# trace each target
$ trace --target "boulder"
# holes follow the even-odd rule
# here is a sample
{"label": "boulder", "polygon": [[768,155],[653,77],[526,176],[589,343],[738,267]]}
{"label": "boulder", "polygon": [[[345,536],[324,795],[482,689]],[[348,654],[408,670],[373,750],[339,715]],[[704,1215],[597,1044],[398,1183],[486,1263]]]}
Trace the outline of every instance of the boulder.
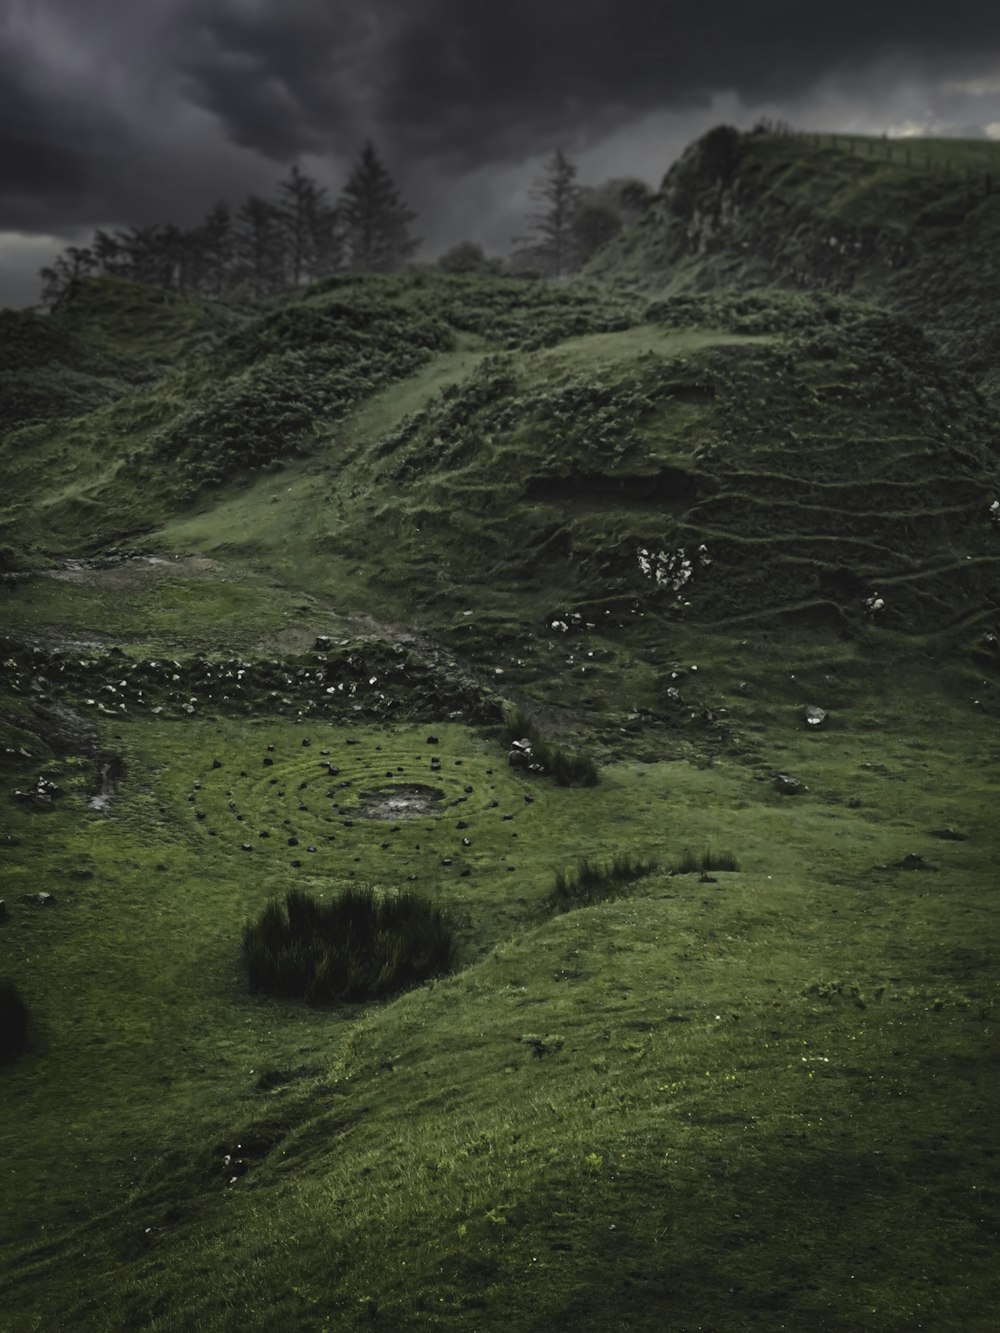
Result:
{"label": "boulder", "polygon": [[512,748],[508,754],[508,763],[511,768],[518,769],[528,769],[530,752],[519,748]]}
{"label": "boulder", "polygon": [[330,637],[325,635],[319,635],[315,638],[314,645],[314,651],[327,652],[331,650],[332,646],[332,641]]}
{"label": "boulder", "polygon": [[804,721],[809,728],[818,728],[823,727],[827,724],[829,715],[825,710],[815,705],[806,705],[803,713]]}
{"label": "boulder", "polygon": [[786,773],[775,773],[774,778],[774,787],[780,794],[787,795],[799,794],[808,790],[805,784],[798,779]]}
{"label": "boulder", "polygon": [[56,898],[51,892],[43,891],[22,895],[22,901],[35,906],[44,907],[48,907],[56,905]]}

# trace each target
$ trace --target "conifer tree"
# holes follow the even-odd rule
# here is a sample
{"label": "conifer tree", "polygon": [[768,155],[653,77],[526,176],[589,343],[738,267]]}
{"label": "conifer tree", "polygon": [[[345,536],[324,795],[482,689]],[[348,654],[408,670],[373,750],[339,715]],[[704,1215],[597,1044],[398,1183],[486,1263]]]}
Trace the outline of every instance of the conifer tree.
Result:
{"label": "conifer tree", "polygon": [[530,218],[531,228],[530,249],[534,256],[541,260],[549,275],[558,278],[575,266],[576,259],[573,226],[581,192],[575,181],[577,169],[560,148],[556,150],[546,164],[543,175],[535,181],[529,192],[532,199],[540,208]]}
{"label": "conifer tree", "polygon": [[255,195],[249,195],[236,214],[236,283],[251,299],[259,299],[281,290],[284,284],[284,251],[281,216],[276,205]]}
{"label": "conifer tree", "polygon": [[340,196],[339,212],[343,227],[348,267],[356,271],[389,272],[397,270],[417,249],[419,242],[411,236],[409,228],[417,216],[404,202],[372,143],[367,142]]}

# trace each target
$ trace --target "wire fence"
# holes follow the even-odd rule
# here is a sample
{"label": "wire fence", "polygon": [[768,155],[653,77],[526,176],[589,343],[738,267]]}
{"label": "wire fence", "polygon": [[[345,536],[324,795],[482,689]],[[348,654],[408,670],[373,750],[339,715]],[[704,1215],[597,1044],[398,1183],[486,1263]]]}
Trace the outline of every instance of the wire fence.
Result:
{"label": "wire fence", "polygon": [[964,183],[976,193],[987,195],[1000,192],[1000,143],[987,140],[926,140],[916,137],[865,136],[833,132],[800,131],[781,123],[761,125],[768,132],[780,136],[794,138],[815,147],[850,153],[874,161],[885,161],[921,172],[950,178],[957,183]]}

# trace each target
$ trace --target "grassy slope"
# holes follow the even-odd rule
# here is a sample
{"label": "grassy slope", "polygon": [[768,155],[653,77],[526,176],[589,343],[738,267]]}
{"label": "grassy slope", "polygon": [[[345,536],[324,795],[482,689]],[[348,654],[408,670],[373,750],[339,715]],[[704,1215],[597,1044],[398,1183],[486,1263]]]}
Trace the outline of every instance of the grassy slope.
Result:
{"label": "grassy slope", "polygon": [[597,256],[588,270],[595,277],[680,290],[781,285],[796,289],[850,292],[886,303],[926,327],[995,393],[1000,303],[1000,145],[916,140],[903,146],[855,137],[755,134],[716,131],[694,144],[666,176],[658,202],[642,219]]}
{"label": "grassy slope", "polygon": [[[148,529],[143,560],[104,559],[4,581],[4,621],[16,638],[3,681],[4,792],[47,772],[64,788],[51,811],[6,801],[4,973],[19,982],[34,1015],[34,1050],[4,1071],[3,1151],[10,1194],[3,1328],[825,1328],[986,1328],[996,1221],[987,1115],[997,1090],[989,1055],[996,994],[994,925],[984,902],[995,858],[996,755],[982,737],[996,717],[988,628],[997,551],[985,513],[993,434],[971,388],[906,328],[850,301],[804,296],[720,297],[654,307],[589,291],[428,279],[331,283],[227,338],[117,410],[5,440],[15,503],[7,534],[43,553],[89,549],[132,524]],[[368,1011],[317,1012],[246,995],[237,951],[240,923],[292,881],[324,893],[357,878],[391,886],[412,873],[454,913],[461,949],[457,976]],[[239,427],[279,366],[294,387],[331,395],[292,456],[256,478],[234,471],[171,514],[196,479],[173,483],[201,384]],[[604,758],[601,786],[569,791],[514,775],[468,700],[494,688],[521,699]],[[446,813],[390,827],[335,814],[318,775],[321,746],[339,757],[342,804],[390,771],[418,781],[441,754]],[[662,863],[624,899],[547,920],[542,907],[556,871],[624,849]],[[714,556],[679,598],[640,574],[636,544],[672,550],[704,538]],[[737,853],[741,869],[705,884],[665,869],[706,846]],[[357,335],[339,366],[303,339],[334,312]],[[206,692],[203,680],[240,653],[253,683],[240,703]],[[118,797],[103,817],[85,803],[109,757],[123,761]],[[866,623],[859,604],[875,576],[886,588],[887,618]],[[815,701],[834,710],[830,729],[808,733],[800,710]],[[344,639],[315,684],[314,635]],[[166,673],[138,699],[136,666],[153,655]],[[78,644],[66,669],[22,644]],[[390,674],[369,688],[346,661],[358,654]],[[770,773],[794,772],[809,792],[779,796]],[[416,333],[425,339],[419,365],[396,351]],[[41,886],[57,893],[55,909],[20,901]],[[860,505],[850,486],[861,479],[878,499]],[[328,704],[329,679],[358,690]],[[340,392],[361,367],[367,393]],[[413,656],[393,675],[394,643]],[[274,785],[260,760],[274,743]],[[224,1155],[249,1165],[233,1182]],[[70,455],[89,476],[65,479]],[[937,869],[904,869],[911,852]]]}

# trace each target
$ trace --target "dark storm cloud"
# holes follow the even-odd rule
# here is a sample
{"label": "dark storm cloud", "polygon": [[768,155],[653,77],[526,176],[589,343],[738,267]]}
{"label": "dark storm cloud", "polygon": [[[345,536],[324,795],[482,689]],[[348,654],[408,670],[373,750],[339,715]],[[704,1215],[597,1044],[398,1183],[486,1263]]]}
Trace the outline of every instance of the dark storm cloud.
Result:
{"label": "dark storm cloud", "polygon": [[220,118],[234,142],[285,162],[299,152],[324,149],[352,124],[370,75],[369,56],[378,46],[378,26],[373,13],[377,8],[329,0],[286,0],[282,3],[255,3],[251,0],[218,0],[200,7],[200,18],[187,37],[178,67],[190,96]]}
{"label": "dark storm cloud", "polygon": [[404,140],[471,159],[481,152],[518,153],[542,137],[577,135],[584,140],[652,109],[704,103],[714,91],[733,91],[748,103],[794,99],[822,79],[839,74],[849,79],[885,60],[925,75],[963,69],[1000,45],[1000,6],[981,0],[958,0],[944,8],[865,0],[828,5],[792,0],[706,2],[699,0],[574,0],[570,3],[510,0],[501,5],[474,5],[465,0],[432,0],[407,8],[408,18],[385,48],[386,75],[378,111],[381,120]]}

